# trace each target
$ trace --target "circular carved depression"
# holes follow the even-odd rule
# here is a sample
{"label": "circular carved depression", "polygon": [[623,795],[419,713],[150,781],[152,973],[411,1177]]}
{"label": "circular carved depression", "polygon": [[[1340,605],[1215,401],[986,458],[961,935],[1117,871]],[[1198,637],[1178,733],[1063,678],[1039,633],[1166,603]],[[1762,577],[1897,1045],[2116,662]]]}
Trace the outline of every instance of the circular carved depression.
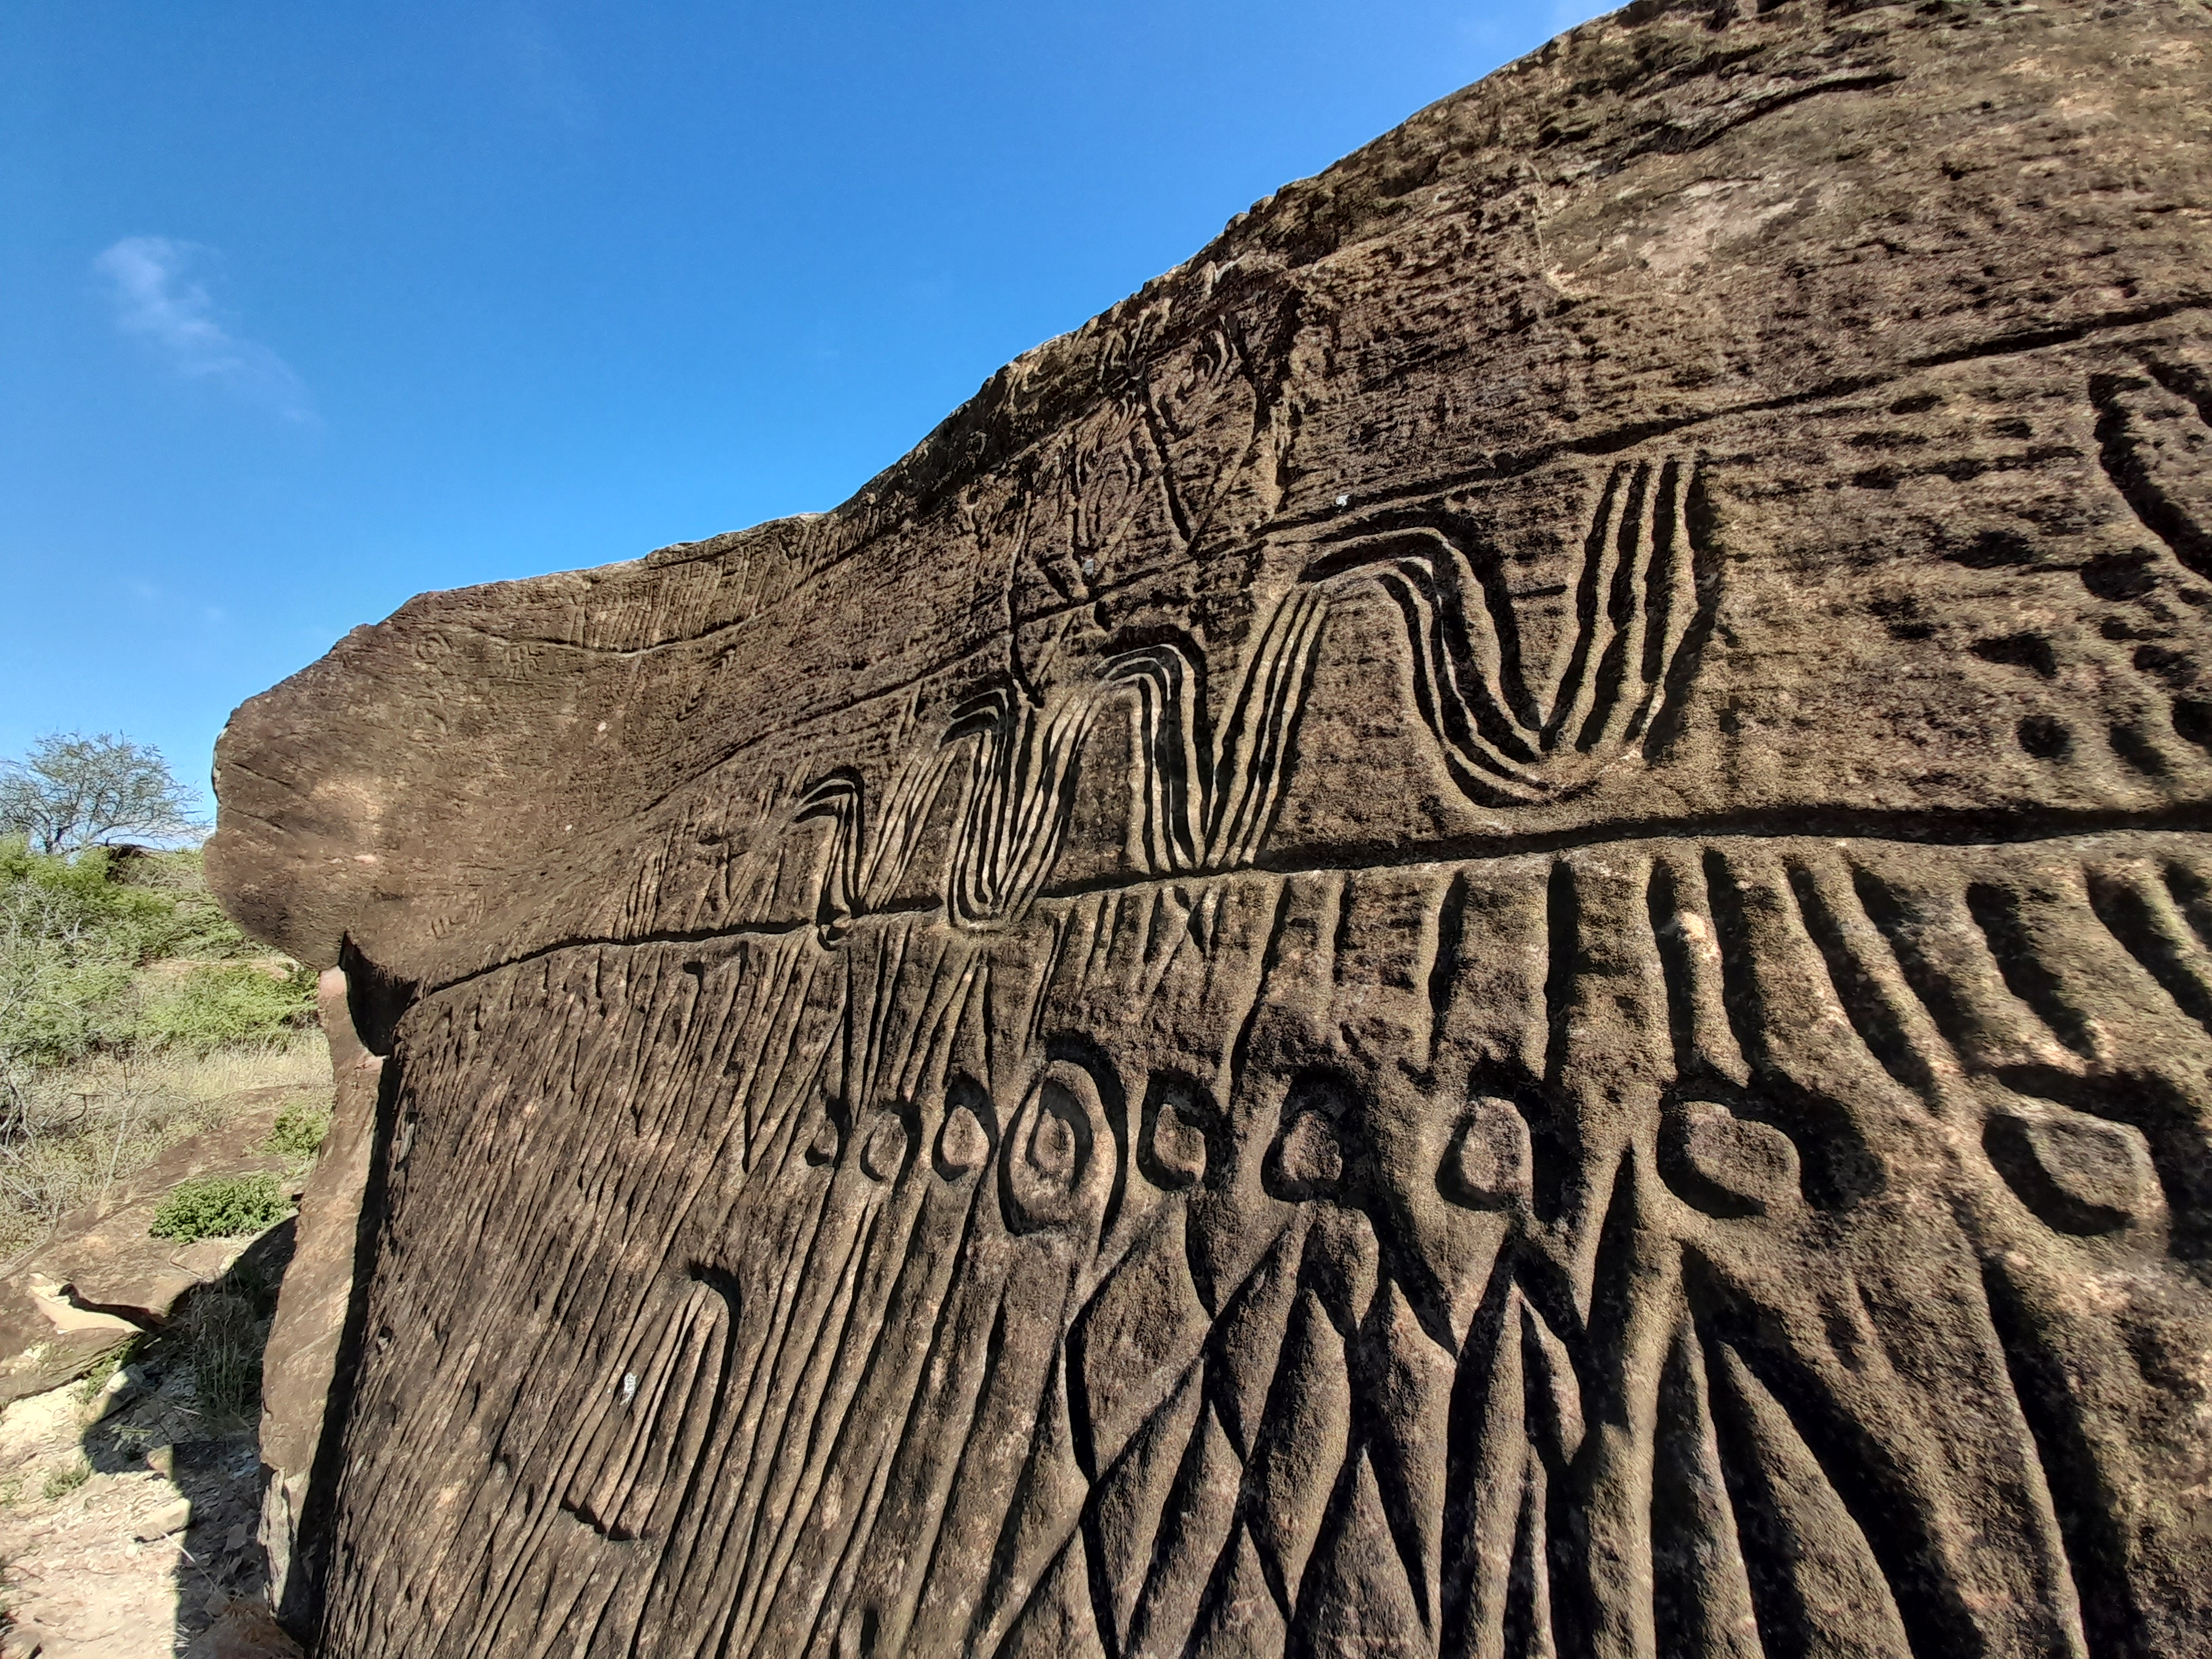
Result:
{"label": "circular carved depression", "polygon": [[1170,1073],[1156,1076],[1149,1091],[1144,1114],[1144,1136],[1139,1161],[1149,1180],[1168,1191],[1184,1190],[1196,1184],[1205,1176],[1208,1154],[1204,1125],[1217,1117],[1211,1103],[1193,1080]]}
{"label": "circular carved depression", "polygon": [[825,1111],[820,1119],[805,1150],[805,1158],[809,1164],[818,1167],[834,1162],[841,1151],[842,1137],[839,1126],[834,1118]]}
{"label": "circular carved depression", "polygon": [[905,1119],[896,1113],[887,1111],[878,1114],[862,1145],[860,1161],[864,1173],[874,1181],[887,1182],[897,1176],[907,1161],[912,1137]]}
{"label": "circular carved depression", "polygon": [[1799,1154],[1790,1137],[1771,1125],[1737,1116],[1723,1104],[1710,1101],[1690,1101],[1679,1107],[1668,1172],[1672,1184],[1694,1206],[1719,1217],[1763,1215],[1796,1201],[1801,1193]]}
{"label": "circular carved depression", "polygon": [[1990,1119],[1984,1139],[1992,1162],[2029,1207],[2056,1230],[2079,1234],[2109,1232],[2147,1218],[2159,1206],[2156,1176],[2143,1135],[2133,1127],[2074,1114],[2038,1118],[2005,1114]]}
{"label": "circular carved depression", "polygon": [[1174,1103],[1164,1103],[1155,1124],[1153,1141],[1153,1160],[1175,1186],[1192,1186],[1203,1176],[1206,1158],[1206,1140],[1201,1132],[1182,1117]]}
{"label": "circular carved depression", "polygon": [[991,1154],[991,1138],[975,1109],[966,1103],[958,1103],[950,1109],[938,1139],[936,1163],[939,1174],[949,1179],[971,1173],[986,1164]]}
{"label": "circular carved depression", "polygon": [[1341,1144],[1334,1126],[1318,1114],[1301,1115],[1285,1135],[1280,1146],[1279,1166],[1285,1186],[1316,1193],[1333,1188],[1341,1180],[1344,1159]]}
{"label": "circular carved depression", "polygon": [[1510,1100],[1486,1097],[1476,1102],[1453,1136],[1439,1177],[1439,1185],[1447,1198],[1467,1207],[1491,1209],[1507,1208],[1525,1201],[1530,1193],[1533,1160],[1529,1133],[1523,1115]]}
{"label": "circular carved depression", "polygon": [[1009,1226],[1018,1233],[1068,1224],[1102,1209],[1110,1171],[1097,1151],[1108,1133],[1096,1083],[1085,1067],[1060,1060],[1048,1066],[1021,1107],[1008,1134],[1004,1168],[1005,1212]]}
{"label": "circular carved depression", "polygon": [[1291,1201],[1338,1197],[1345,1186],[1347,1158],[1345,1126],[1358,1122],[1359,1108],[1358,1092],[1350,1079],[1333,1069],[1317,1068],[1295,1079],[1283,1103],[1281,1127],[1262,1164],[1262,1184],[1272,1197]]}

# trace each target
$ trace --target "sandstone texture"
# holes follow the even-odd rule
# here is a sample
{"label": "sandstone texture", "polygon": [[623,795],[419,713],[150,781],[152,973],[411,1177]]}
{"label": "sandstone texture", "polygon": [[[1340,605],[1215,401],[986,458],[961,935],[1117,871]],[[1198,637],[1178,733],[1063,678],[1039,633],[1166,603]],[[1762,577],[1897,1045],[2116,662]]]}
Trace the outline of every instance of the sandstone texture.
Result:
{"label": "sandstone texture", "polygon": [[258,1443],[264,1481],[259,1540],[267,1559],[269,1603],[305,1632],[313,1624],[330,1531],[325,1521],[340,1437],[333,1414],[343,1417],[357,1358],[362,1222],[382,1060],[365,1050],[350,1024],[344,972],[331,967],[319,976],[319,1011],[331,1055],[335,1088],[331,1125],[302,1194],[293,1252],[285,1268],[263,1363]]}
{"label": "sandstone texture", "polygon": [[141,1333],[141,1327],[118,1315],[77,1307],[70,1300],[66,1286],[44,1275],[27,1272],[0,1279],[0,1407],[47,1392],[83,1375],[106,1356]]}
{"label": "sandstone texture", "polygon": [[221,747],[210,877],[240,921],[287,952],[346,971],[353,1025],[382,1056],[331,1406],[294,1506],[321,1574],[319,1608],[288,1606],[329,1659],[635,1656],[2126,1656],[2212,1655],[2212,9],[2201,0],[1648,0],[1577,30],[1234,220],[1212,246],[1091,324],[1021,358],[846,506],[586,572],[419,598],[237,714]]}

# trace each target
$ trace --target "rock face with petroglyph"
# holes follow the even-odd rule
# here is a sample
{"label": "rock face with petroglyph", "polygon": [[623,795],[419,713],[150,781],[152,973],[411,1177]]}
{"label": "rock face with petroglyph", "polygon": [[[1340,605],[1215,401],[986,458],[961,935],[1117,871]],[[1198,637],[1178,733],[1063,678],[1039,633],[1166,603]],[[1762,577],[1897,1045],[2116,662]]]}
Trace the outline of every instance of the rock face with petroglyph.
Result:
{"label": "rock face with petroglyph", "polygon": [[2212,1651],[2212,10],[2199,2],[1676,0],[1590,24],[1239,217],[1192,262],[1014,365],[847,506],[592,571],[422,598],[239,713],[220,753],[224,823],[210,864],[236,915],[286,951],[349,972],[354,1018],[386,1062],[355,1311],[362,1361],[331,1424],[326,1656],[592,1655],[2181,1656]]}

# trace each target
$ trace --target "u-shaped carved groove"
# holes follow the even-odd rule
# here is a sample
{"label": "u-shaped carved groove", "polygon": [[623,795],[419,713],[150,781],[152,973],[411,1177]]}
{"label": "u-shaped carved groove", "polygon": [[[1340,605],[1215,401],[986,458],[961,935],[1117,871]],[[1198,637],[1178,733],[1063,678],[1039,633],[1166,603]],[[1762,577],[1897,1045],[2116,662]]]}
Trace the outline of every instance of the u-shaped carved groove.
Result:
{"label": "u-shaped carved groove", "polygon": [[1203,659],[1176,641],[1113,654],[1093,682],[1054,691],[1041,704],[1000,686],[957,708],[933,754],[901,769],[872,833],[860,774],[843,767],[820,778],[800,796],[793,822],[830,817],[834,835],[817,908],[817,928],[825,945],[841,939],[857,915],[886,904],[902,883],[941,789],[965,758],[965,797],[945,888],[948,915],[963,928],[991,928],[1018,916],[1045,884],[1072,817],[1079,756],[1106,700],[1127,690],[1138,698],[1142,846],[1154,877],[1249,867],[1274,819],[1329,608],[1345,585],[1371,580],[1395,602],[1406,626],[1418,709],[1462,792],[1486,805],[1540,802],[1573,792],[1660,722],[1695,665],[1684,660],[1700,607],[1695,468],[1670,460],[1619,464],[1607,477],[1584,543],[1576,591],[1577,628],[1540,696],[1522,674],[1518,617],[1503,581],[1486,579],[1443,532],[1425,526],[1353,538],[1310,563],[1268,615],[1217,727],[1207,711]]}
{"label": "u-shaped carved groove", "polygon": [[1101,684],[1134,690],[1139,699],[1140,798],[1145,804],[1144,843],[1152,874],[1164,875],[1243,867],[1252,862],[1273,818],[1287,771],[1287,752],[1304,699],[1325,619],[1327,598],[1313,587],[1299,586],[1273,608],[1218,729],[1206,708],[1203,666],[1179,643],[1167,642],[1119,654],[1107,660]]}
{"label": "u-shaped carved groove", "polygon": [[1317,585],[1372,579],[1396,602],[1413,656],[1416,704],[1463,791],[1487,805],[1555,799],[1582,787],[1637,740],[1657,731],[1696,667],[1693,636],[1705,605],[1700,568],[1711,562],[1698,469],[1672,459],[1617,465],[1607,478],[1586,532],[1574,583],[1574,624],[1540,683],[1530,684],[1521,669],[1518,617],[1501,582],[1483,580],[1474,563],[1443,531],[1425,526],[1351,539],[1308,567],[1301,580]]}

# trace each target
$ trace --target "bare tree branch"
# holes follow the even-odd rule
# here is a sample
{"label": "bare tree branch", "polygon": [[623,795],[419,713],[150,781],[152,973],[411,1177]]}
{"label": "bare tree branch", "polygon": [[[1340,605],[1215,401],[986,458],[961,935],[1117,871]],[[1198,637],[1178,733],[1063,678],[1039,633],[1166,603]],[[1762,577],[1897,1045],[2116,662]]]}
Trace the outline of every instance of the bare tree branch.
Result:
{"label": "bare tree branch", "polygon": [[0,762],[0,835],[21,835],[40,852],[64,854],[125,836],[155,842],[188,841],[206,828],[192,816],[191,799],[157,749],[112,733],[85,734],[51,733],[35,741],[24,759]]}

